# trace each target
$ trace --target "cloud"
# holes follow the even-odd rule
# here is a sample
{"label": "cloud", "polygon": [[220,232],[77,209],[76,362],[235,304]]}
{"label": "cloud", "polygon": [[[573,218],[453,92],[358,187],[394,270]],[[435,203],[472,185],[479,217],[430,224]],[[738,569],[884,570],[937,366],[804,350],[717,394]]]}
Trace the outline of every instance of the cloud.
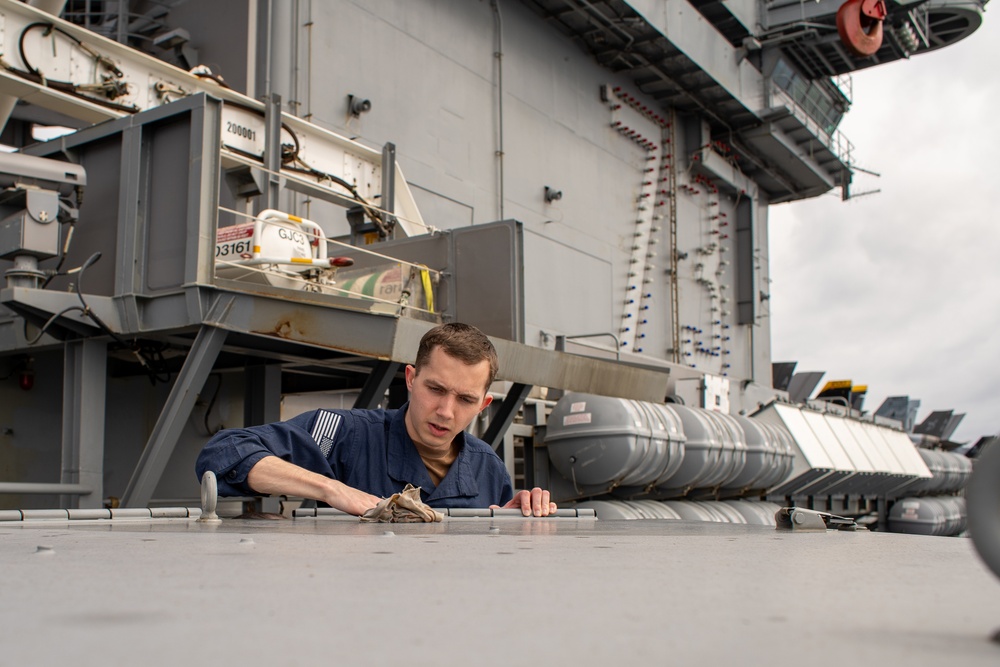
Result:
{"label": "cloud", "polygon": [[955,435],[962,440],[1000,432],[1000,346],[994,337],[1000,328],[1000,224],[995,193],[1000,169],[1000,125],[994,118],[1000,97],[993,70],[1000,57],[1000,22],[987,17],[981,29],[961,43],[905,61],[879,66],[855,74],[853,87],[854,105],[841,127],[854,144],[856,164],[881,173],[881,179],[858,174],[852,192],[878,189],[882,192],[843,202],[832,196],[770,208],[770,231],[772,347],[775,360],[799,360],[799,370],[827,370],[826,379],[850,379],[870,385],[865,407],[874,411],[886,396],[904,394],[923,400],[919,420],[937,408],[969,413]]}

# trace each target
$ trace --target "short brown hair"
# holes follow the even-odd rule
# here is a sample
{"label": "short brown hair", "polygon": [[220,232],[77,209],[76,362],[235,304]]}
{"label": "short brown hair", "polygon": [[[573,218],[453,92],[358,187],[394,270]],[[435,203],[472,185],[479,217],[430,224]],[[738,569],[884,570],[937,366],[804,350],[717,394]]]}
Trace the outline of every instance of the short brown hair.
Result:
{"label": "short brown hair", "polygon": [[487,336],[474,326],[456,322],[440,325],[428,331],[421,339],[417,354],[415,366],[418,373],[422,365],[426,364],[434,348],[439,347],[449,355],[469,365],[475,365],[485,360],[489,365],[489,373],[486,389],[492,384],[498,371],[498,358],[496,350]]}

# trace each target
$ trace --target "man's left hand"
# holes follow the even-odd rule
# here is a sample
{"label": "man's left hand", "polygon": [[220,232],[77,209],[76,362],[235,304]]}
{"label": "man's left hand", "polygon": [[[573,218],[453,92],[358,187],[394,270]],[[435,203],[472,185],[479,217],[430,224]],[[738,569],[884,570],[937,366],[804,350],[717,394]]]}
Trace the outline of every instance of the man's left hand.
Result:
{"label": "man's left hand", "polygon": [[[556,503],[550,501],[550,491],[536,487],[529,491],[525,490],[518,491],[510,502],[503,506],[503,509],[520,509],[524,517],[534,516],[537,517],[543,517],[555,512],[558,509]],[[491,508],[498,508],[498,506],[491,506]]]}

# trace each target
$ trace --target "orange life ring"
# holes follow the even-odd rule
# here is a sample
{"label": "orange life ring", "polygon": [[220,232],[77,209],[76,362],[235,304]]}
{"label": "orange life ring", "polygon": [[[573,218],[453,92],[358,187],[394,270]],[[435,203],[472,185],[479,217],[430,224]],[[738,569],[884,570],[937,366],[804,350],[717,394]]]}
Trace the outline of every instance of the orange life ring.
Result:
{"label": "orange life ring", "polygon": [[883,21],[866,15],[862,11],[863,0],[848,0],[838,9],[836,21],[839,35],[842,42],[852,54],[861,57],[870,57],[878,51],[882,43],[883,35]]}

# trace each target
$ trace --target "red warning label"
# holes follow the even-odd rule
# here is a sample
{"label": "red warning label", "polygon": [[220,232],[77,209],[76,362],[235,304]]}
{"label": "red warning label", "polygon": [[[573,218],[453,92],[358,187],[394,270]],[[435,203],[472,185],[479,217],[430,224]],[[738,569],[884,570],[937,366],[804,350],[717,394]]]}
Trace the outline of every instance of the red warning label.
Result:
{"label": "red warning label", "polygon": [[221,243],[253,237],[254,223],[245,223],[241,224],[219,228],[217,231],[217,243]]}

